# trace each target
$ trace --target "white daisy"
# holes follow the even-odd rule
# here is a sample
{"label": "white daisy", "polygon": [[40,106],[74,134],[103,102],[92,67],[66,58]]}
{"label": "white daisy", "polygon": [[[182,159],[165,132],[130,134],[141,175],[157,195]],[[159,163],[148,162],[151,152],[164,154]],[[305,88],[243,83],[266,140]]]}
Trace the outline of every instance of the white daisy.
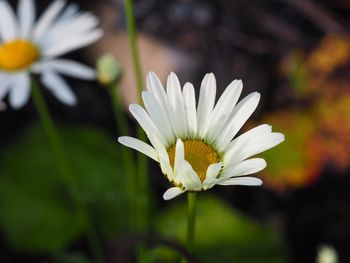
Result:
{"label": "white daisy", "polygon": [[74,105],[76,102],[76,97],[62,77],[59,76],[58,73],[69,76],[84,79],[95,79],[95,72],[91,68],[73,61],[65,59],[56,59],[56,57],[94,42],[102,36],[102,30],[97,28],[98,20],[94,15],[87,13],[79,13],[76,4],[70,4],[64,9],[66,2],[62,0],[53,1],[47,9],[40,17],[36,23],[35,20],[36,15],[34,0],[19,0],[17,13],[17,17],[7,1],[0,0],[0,101],[4,98],[7,93],[9,93],[9,102],[12,107],[16,108],[20,108],[27,102],[30,92],[30,73],[36,73],[41,74],[41,80],[46,87],[62,102],[69,105]]}
{"label": "white daisy", "polygon": [[235,80],[231,82],[215,105],[216,87],[216,80],[212,73],[206,75],[201,84],[198,105],[196,109],[195,91],[192,84],[186,83],[182,90],[177,76],[173,73],[168,76],[166,91],[155,74],[151,72],[147,78],[147,90],[142,93],[145,109],[136,103],[129,106],[130,111],[146,133],[152,145],[128,136],[119,137],[119,142],[144,154],[160,163],[161,170],[174,185],[164,193],[163,198],[168,200],[186,191],[198,191],[210,189],[215,185],[261,185],[262,181],[258,178],[245,176],[258,172],[266,167],[266,161],[261,158],[249,158],[259,153],[275,146],[285,140],[283,134],[272,132],[271,126],[264,124],[256,127],[246,132],[234,139],[235,136],[256,108],[260,98],[260,94],[256,92],[250,94],[237,104],[243,85],[241,80]]}

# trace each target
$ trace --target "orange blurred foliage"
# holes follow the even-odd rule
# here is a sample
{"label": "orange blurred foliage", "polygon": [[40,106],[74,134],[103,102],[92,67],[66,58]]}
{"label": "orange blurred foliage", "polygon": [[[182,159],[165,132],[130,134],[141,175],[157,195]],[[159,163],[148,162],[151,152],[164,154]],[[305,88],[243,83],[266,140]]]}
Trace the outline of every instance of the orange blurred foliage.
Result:
{"label": "orange blurred foliage", "polygon": [[[268,163],[268,167],[262,174],[266,186],[278,191],[305,186],[317,180],[325,166],[329,165],[341,171],[350,168],[350,88],[349,69],[345,68],[350,64],[350,38],[346,36],[326,36],[320,42],[316,49],[307,56],[303,56],[300,52],[293,52],[282,61],[281,66],[282,72],[293,90],[296,98],[312,102],[303,108],[295,108],[285,109],[268,114],[264,117],[265,123],[270,123],[281,131],[286,133],[286,141],[278,147],[267,152],[266,156]],[[339,74],[338,69],[344,70]]]}

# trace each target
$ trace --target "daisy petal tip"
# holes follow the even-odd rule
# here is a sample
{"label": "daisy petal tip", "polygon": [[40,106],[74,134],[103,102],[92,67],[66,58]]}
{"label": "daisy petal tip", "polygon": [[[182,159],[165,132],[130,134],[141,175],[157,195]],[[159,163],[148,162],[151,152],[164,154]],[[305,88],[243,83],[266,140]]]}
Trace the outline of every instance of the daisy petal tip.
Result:
{"label": "daisy petal tip", "polygon": [[235,84],[236,87],[240,87],[243,86],[243,81],[240,79],[235,79],[230,83]]}
{"label": "daisy petal tip", "polygon": [[117,141],[122,144],[123,144],[123,139],[124,141],[125,136],[121,136],[117,138]]}
{"label": "daisy petal tip", "polygon": [[183,145],[183,143],[181,139],[179,138],[177,138],[176,145],[179,144],[179,145]]}
{"label": "daisy petal tip", "polygon": [[277,133],[279,134],[280,142],[281,142],[285,141],[285,135],[281,133]]}
{"label": "daisy petal tip", "polygon": [[149,71],[147,77],[150,78],[158,78],[157,74],[153,71]]}
{"label": "daisy petal tip", "polygon": [[209,80],[212,81],[216,81],[216,79],[214,73],[213,74],[212,72],[208,74]]}
{"label": "daisy petal tip", "polygon": [[261,94],[258,92],[253,92],[253,95],[259,99],[261,98]]}
{"label": "daisy petal tip", "polygon": [[247,181],[244,185],[243,183],[242,185],[251,186],[260,186],[264,183],[263,182],[260,178],[252,177],[246,177]]}
{"label": "daisy petal tip", "polygon": [[146,79],[149,80],[153,77],[154,77],[155,73],[153,71],[149,71],[147,74]]}
{"label": "daisy petal tip", "polygon": [[138,104],[134,103],[133,103],[129,105],[129,111],[131,112],[135,110],[137,108]]}
{"label": "daisy petal tip", "polygon": [[66,102],[68,104],[66,105],[72,106],[76,106],[78,103],[78,101],[75,95],[73,94],[72,98]]}
{"label": "daisy petal tip", "polygon": [[246,177],[247,181],[245,185],[252,186],[260,186],[264,183],[263,182],[260,178],[252,177]]}
{"label": "daisy petal tip", "polygon": [[285,135],[281,133],[277,132],[274,132],[270,135],[272,135],[275,142],[275,145],[277,145],[283,142],[284,140],[285,142]]}
{"label": "daisy petal tip", "polygon": [[168,189],[163,195],[163,199],[167,201],[174,198],[175,197],[183,193],[184,191],[182,190],[178,187],[172,187]]}

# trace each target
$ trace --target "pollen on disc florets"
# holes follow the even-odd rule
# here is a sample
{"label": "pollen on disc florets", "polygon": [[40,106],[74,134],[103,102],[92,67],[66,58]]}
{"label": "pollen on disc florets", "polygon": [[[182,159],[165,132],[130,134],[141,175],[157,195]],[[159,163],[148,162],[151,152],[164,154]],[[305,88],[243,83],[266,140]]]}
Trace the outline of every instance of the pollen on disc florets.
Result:
{"label": "pollen on disc florets", "polygon": [[[184,147],[184,154],[185,160],[189,162],[201,181],[202,182],[205,180],[208,167],[212,164],[216,163],[220,161],[220,157],[216,150],[210,145],[200,140],[190,139],[183,141]],[[174,168],[175,153],[176,151],[176,145],[173,145],[167,150],[171,167]]]}
{"label": "pollen on disc florets", "polygon": [[39,56],[39,50],[36,45],[29,41],[21,39],[16,39],[11,41],[6,42],[0,45],[0,70],[11,71],[15,71],[25,69],[29,67],[33,63],[38,60]]}

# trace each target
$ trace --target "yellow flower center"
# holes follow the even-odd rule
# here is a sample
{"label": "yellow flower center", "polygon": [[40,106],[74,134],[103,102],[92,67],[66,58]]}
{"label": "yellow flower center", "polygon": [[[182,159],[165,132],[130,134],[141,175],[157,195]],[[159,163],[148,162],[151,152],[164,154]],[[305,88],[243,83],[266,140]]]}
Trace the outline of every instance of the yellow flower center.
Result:
{"label": "yellow flower center", "polygon": [[[220,160],[219,156],[216,150],[211,146],[202,141],[198,140],[183,140],[184,146],[184,153],[185,159],[189,162],[201,181],[202,182],[205,180],[208,167],[212,164],[219,162]],[[174,169],[174,164],[176,148],[176,145],[174,145],[167,150],[169,157],[170,164]]]}
{"label": "yellow flower center", "polygon": [[20,39],[17,39],[4,43],[0,45],[0,70],[11,71],[15,71],[27,68],[29,66],[34,62],[38,60],[39,56],[39,51],[37,47],[32,43],[26,40]]}

